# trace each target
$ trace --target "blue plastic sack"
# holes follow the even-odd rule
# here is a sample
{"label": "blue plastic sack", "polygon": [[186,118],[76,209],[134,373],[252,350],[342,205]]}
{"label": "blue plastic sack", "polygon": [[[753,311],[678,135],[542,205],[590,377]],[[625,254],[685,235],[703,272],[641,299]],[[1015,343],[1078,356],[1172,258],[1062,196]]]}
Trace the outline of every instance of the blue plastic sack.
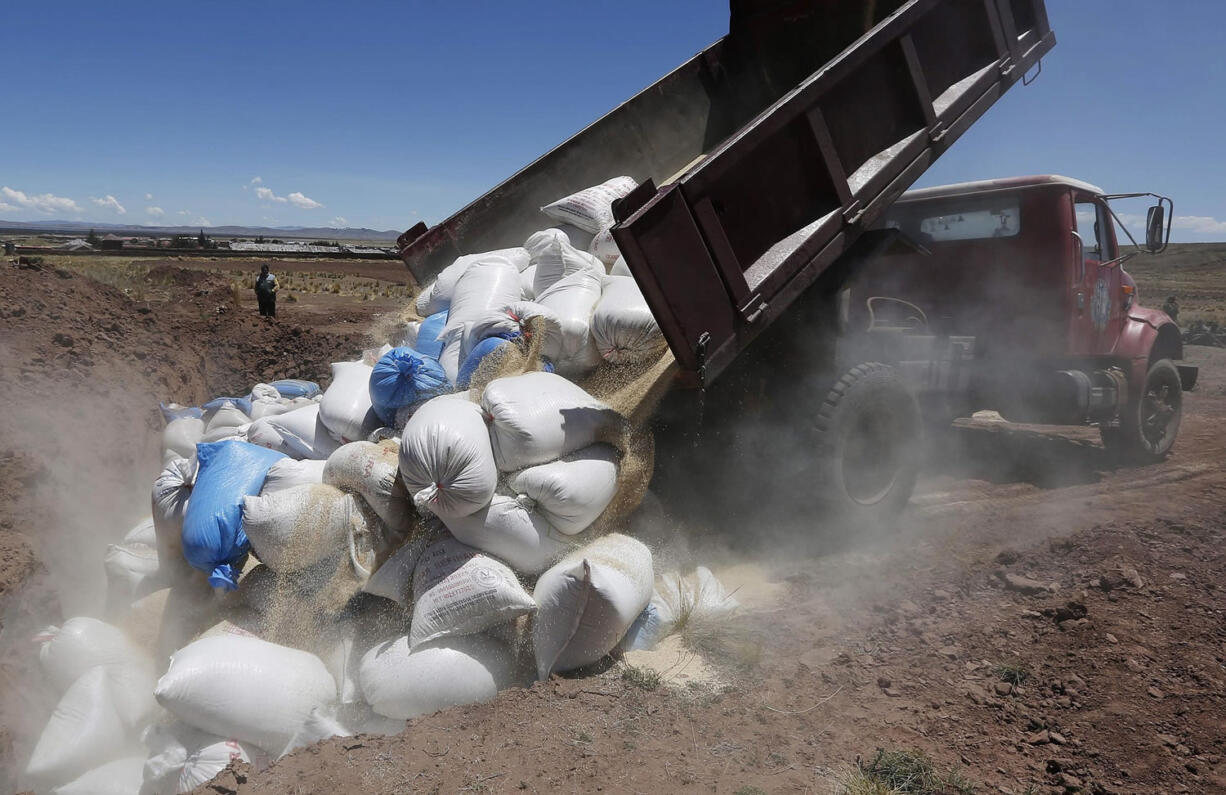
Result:
{"label": "blue plastic sack", "polygon": [[415,350],[421,354],[436,359],[440,357],[444,344],[438,337],[443,331],[446,325],[448,313],[444,311],[429,316],[421,324],[419,328],[415,346]]}
{"label": "blue plastic sack", "polygon": [[508,332],[485,338],[472,348],[457,372],[456,385],[457,389],[465,389],[469,387],[472,376],[485,358],[503,346],[510,344],[510,340],[520,336],[518,332]]}
{"label": "blue plastic sack", "polygon": [[211,400],[206,403],[202,404],[201,409],[205,412],[216,410],[222,408],[226,402],[230,402],[250,417],[253,408],[251,399],[246,397],[218,397]]}
{"label": "blue plastic sack", "polygon": [[658,610],[655,604],[650,602],[642,612],[630,626],[620,645],[622,651],[649,650],[655,647],[662,638],[662,627]]}
{"label": "blue plastic sack", "polygon": [[386,425],[393,425],[397,409],[415,402],[426,400],[452,391],[443,368],[435,358],[427,357],[410,347],[397,347],[383,355],[373,367],[369,383],[369,392],[373,409]]}
{"label": "blue plastic sack", "polygon": [[185,514],[181,539],[184,557],[195,568],[208,573],[210,585],[235,591],[239,572],[236,568],[248,551],[250,546],[242,526],[242,503],[245,496],[257,495],[261,491],[268,469],[277,461],[287,457],[282,453],[237,440],[197,444],[198,473]]}
{"label": "blue plastic sack", "polygon": [[181,407],[173,408],[162,401],[159,406],[163,419],[166,424],[178,419],[189,418],[202,418],[203,413],[201,408],[197,407]]}
{"label": "blue plastic sack", "polygon": [[299,379],[283,379],[269,383],[275,388],[283,398],[294,398],[301,397],[312,398],[322,393],[320,388],[315,382]]}

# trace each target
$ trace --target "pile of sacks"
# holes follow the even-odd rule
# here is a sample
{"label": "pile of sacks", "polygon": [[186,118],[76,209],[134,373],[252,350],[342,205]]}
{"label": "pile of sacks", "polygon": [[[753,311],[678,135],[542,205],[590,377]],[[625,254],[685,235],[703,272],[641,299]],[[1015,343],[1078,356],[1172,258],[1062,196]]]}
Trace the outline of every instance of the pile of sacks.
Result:
{"label": "pile of sacks", "polygon": [[[163,465],[152,489],[152,515],[106,552],[108,621],[75,617],[39,636],[42,664],[60,699],[25,771],[29,787],[60,792],[185,793],[236,760],[260,765],[330,735],[402,731],[405,720],[447,707],[491,700],[499,690],[589,666],[622,649],[651,647],[698,601],[719,612],[735,605],[709,576],[656,580],[651,553],[634,528],[661,520],[657,501],[644,501],[625,464],[635,432],[620,414],[574,382],[600,367],[658,361],[666,346],[609,234],[611,201],[635,186],[621,177],[544,208],[572,227],[535,232],[521,248],[461,257],[419,295],[419,316],[398,326],[383,348],[334,365],[328,389],[297,379],[258,384],[244,397],[220,397],[199,407],[164,406]],[[586,250],[574,246],[575,225],[592,237]]]}

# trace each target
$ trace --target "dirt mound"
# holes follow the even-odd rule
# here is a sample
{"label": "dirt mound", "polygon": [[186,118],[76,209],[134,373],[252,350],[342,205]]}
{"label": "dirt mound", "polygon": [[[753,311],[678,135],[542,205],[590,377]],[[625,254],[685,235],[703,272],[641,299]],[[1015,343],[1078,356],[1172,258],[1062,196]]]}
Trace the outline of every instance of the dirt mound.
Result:
{"label": "dirt mound", "polygon": [[150,268],[145,277],[145,281],[151,284],[167,286],[187,287],[200,285],[211,280],[215,281],[216,277],[206,271],[189,269],[163,264],[157,264]]}

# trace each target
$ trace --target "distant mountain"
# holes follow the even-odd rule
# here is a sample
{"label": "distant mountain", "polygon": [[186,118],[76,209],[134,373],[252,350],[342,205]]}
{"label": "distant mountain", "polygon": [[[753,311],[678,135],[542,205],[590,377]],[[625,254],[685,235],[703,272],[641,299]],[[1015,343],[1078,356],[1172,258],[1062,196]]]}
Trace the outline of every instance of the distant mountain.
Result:
{"label": "distant mountain", "polygon": [[109,233],[150,236],[161,235],[190,234],[195,235],[203,228],[210,237],[218,238],[259,236],[285,238],[353,240],[372,241],[394,241],[401,232],[394,230],[374,230],[366,228],[251,227],[241,226],[153,226],[78,222],[62,220],[52,221],[10,221],[0,220],[0,230],[22,232],[74,234],[92,229],[105,231]]}

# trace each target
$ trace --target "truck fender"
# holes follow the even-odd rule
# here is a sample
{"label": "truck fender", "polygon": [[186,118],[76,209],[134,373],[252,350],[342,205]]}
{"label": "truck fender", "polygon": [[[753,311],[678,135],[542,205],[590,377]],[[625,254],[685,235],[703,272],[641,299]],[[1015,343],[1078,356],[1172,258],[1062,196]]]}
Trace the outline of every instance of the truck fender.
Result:
{"label": "truck fender", "polygon": [[1143,307],[1134,307],[1126,317],[1124,325],[1113,352],[1118,357],[1128,362],[1128,377],[1130,390],[1139,390],[1143,384],[1148,369],[1152,362],[1162,359],[1178,360],[1183,358],[1183,346],[1181,332],[1169,316],[1159,310]]}

